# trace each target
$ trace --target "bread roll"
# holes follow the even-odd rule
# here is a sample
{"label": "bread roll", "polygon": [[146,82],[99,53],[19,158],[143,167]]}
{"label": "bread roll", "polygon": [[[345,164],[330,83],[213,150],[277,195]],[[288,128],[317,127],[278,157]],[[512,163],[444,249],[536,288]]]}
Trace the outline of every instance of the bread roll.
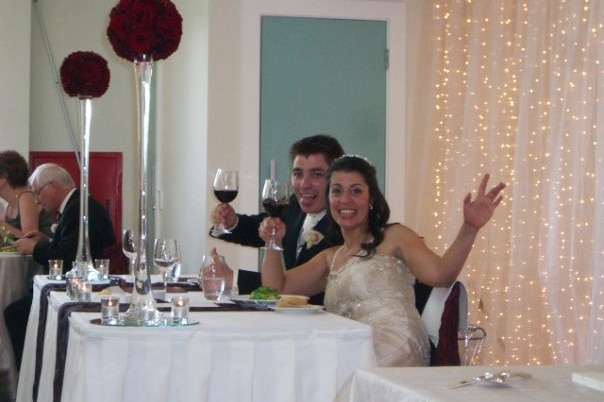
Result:
{"label": "bread roll", "polygon": [[277,307],[288,308],[300,308],[308,306],[308,302],[306,298],[299,296],[282,296],[277,303]]}

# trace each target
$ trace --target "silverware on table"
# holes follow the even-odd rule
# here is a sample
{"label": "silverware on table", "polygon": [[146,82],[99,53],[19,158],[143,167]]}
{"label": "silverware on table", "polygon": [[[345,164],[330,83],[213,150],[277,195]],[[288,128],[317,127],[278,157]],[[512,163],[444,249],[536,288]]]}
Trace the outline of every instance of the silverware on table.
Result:
{"label": "silverware on table", "polygon": [[483,374],[474,378],[460,381],[460,382],[449,385],[448,389],[454,389],[483,382],[502,384],[506,382],[510,378],[515,377],[526,378],[530,378],[533,376],[529,373],[524,372],[502,371],[495,373],[486,372]]}

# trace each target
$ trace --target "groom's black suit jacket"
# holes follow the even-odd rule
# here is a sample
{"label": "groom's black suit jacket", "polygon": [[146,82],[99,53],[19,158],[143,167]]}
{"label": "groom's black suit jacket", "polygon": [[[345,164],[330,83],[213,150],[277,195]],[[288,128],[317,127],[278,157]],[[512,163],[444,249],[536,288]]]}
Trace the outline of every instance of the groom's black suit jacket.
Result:
{"label": "groom's black suit jacket", "polygon": [[[80,191],[76,190],[70,196],[60,217],[52,241],[39,241],[35,246],[33,252],[33,259],[40,264],[47,267],[48,259],[63,259],[65,270],[70,270],[77,253],[80,213]],[[90,250],[93,259],[101,258],[105,248],[116,242],[112,224],[109,215],[103,206],[93,198],[89,197],[88,213],[89,217],[89,228]]]}
{"label": "groom's black suit jacket", "polygon": [[[301,209],[294,195],[290,199],[290,204],[283,219],[286,225],[286,232],[283,241],[285,268],[289,269],[305,263],[317,254],[332,245],[328,240],[326,234],[329,225],[328,216],[323,217],[313,228],[324,235],[324,239],[308,249],[305,244],[296,258],[298,238],[306,215]],[[264,247],[264,241],[258,236],[258,227],[267,214],[263,213],[256,215],[237,215],[239,219],[237,226],[232,230],[232,234],[221,235],[220,239],[229,242],[254,247]],[[240,268],[238,279],[239,291],[243,294],[249,293],[261,285],[260,273]],[[309,302],[313,304],[323,304],[323,293],[312,297]]]}

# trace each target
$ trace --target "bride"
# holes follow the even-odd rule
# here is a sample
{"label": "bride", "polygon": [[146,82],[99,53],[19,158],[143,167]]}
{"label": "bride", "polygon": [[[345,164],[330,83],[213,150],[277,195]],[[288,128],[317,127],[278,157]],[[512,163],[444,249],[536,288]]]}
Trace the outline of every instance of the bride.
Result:
{"label": "bride", "polygon": [[[415,306],[413,284],[416,278],[429,286],[442,287],[451,285],[462,269],[480,228],[488,222],[502,198],[499,194],[506,184],[500,183],[485,193],[489,175],[484,175],[475,200],[468,194],[464,199],[464,221],[455,240],[442,257],[431,251],[413,230],[399,223],[388,224],[389,207],[377,184],[375,168],[362,156],[346,155],[332,162],[328,174],[329,215],[333,224],[334,244],[343,244],[325,250],[306,263],[284,272],[280,251],[267,250],[262,264],[262,284],[278,289],[281,293],[310,295],[325,291],[325,307],[327,311],[362,322],[372,327],[375,352],[379,366],[407,366],[428,365],[430,349],[427,335]],[[260,236],[268,242],[274,227],[278,243],[286,233],[284,223],[277,218],[266,218],[259,228]]]}

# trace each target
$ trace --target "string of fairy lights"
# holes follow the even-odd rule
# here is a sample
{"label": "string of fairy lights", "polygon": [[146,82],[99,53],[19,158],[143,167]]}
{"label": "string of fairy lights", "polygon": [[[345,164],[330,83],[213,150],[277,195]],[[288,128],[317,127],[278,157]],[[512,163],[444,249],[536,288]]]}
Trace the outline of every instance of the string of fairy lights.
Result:
{"label": "string of fairy lights", "polygon": [[600,58],[604,57],[604,5],[592,0],[490,0],[434,0],[429,17],[433,34],[435,73],[432,101],[434,117],[431,126],[440,154],[433,163],[433,227],[437,251],[443,252],[455,236],[461,220],[463,191],[477,188],[483,172],[490,172],[493,180],[506,182],[505,197],[489,224],[480,233],[461,278],[468,289],[470,320],[488,331],[481,355],[481,363],[501,365],[604,362],[604,262],[604,229],[599,229],[604,218],[603,148],[598,143],[598,109],[603,110],[598,97],[604,90],[604,72]]}

